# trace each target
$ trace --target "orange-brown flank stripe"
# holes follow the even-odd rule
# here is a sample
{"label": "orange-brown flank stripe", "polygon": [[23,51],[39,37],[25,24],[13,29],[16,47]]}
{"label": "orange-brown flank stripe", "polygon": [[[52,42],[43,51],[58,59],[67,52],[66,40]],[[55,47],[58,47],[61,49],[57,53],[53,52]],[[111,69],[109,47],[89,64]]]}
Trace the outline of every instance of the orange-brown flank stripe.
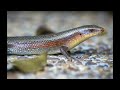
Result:
{"label": "orange-brown flank stripe", "polygon": [[62,38],[57,40],[46,42],[34,44],[29,45],[28,49],[29,48],[45,48],[56,47],[64,45],[70,46],[68,45],[72,46],[69,44],[71,44],[78,39],[79,39],[79,37],[83,36],[79,34],[81,33],[76,33],[72,35],[65,38]]}

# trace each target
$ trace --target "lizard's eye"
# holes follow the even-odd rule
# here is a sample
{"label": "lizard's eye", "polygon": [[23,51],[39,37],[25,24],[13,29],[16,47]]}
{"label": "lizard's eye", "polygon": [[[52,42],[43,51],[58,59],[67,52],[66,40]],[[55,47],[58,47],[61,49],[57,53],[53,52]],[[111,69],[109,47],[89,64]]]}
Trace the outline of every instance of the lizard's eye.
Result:
{"label": "lizard's eye", "polygon": [[90,29],[90,32],[93,32],[94,30],[95,29]]}
{"label": "lizard's eye", "polygon": [[83,35],[81,33],[78,35]]}

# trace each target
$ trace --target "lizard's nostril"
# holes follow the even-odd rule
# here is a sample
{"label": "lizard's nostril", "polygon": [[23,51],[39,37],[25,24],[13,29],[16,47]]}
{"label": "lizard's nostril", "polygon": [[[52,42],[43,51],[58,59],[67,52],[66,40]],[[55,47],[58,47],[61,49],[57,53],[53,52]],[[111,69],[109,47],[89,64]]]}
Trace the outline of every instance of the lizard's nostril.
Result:
{"label": "lizard's nostril", "polygon": [[101,32],[106,34],[108,32],[104,29],[102,29]]}
{"label": "lizard's nostril", "polygon": [[106,30],[102,29],[101,32],[104,32]]}
{"label": "lizard's nostril", "polygon": [[101,35],[107,34],[107,31],[105,29],[101,29]]}

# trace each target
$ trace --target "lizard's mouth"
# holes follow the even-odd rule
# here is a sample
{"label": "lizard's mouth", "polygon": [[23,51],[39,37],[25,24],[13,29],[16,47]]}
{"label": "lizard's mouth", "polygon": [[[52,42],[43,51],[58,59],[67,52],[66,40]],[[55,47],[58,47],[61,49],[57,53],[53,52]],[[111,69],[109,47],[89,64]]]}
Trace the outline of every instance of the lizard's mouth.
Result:
{"label": "lizard's mouth", "polygon": [[95,35],[101,36],[108,33],[107,32],[104,28],[100,28],[102,29],[98,31],[96,31],[90,34],[90,36],[97,36]]}
{"label": "lizard's mouth", "polygon": [[107,34],[107,32],[104,28],[102,29],[101,30],[98,34],[100,36]]}
{"label": "lizard's mouth", "polygon": [[107,33],[108,32],[104,29],[101,29],[101,30],[88,34],[85,35],[86,39],[88,36],[88,38],[94,36],[99,35],[97,36],[101,36]]}

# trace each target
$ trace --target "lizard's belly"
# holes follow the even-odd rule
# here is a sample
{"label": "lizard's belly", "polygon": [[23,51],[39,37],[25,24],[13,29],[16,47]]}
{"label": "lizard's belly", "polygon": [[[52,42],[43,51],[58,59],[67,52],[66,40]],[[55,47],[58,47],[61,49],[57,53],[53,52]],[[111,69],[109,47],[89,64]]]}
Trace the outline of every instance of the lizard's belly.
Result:
{"label": "lizard's belly", "polygon": [[60,53],[60,47],[55,47],[53,48],[49,48],[48,53],[49,54],[55,54]]}

